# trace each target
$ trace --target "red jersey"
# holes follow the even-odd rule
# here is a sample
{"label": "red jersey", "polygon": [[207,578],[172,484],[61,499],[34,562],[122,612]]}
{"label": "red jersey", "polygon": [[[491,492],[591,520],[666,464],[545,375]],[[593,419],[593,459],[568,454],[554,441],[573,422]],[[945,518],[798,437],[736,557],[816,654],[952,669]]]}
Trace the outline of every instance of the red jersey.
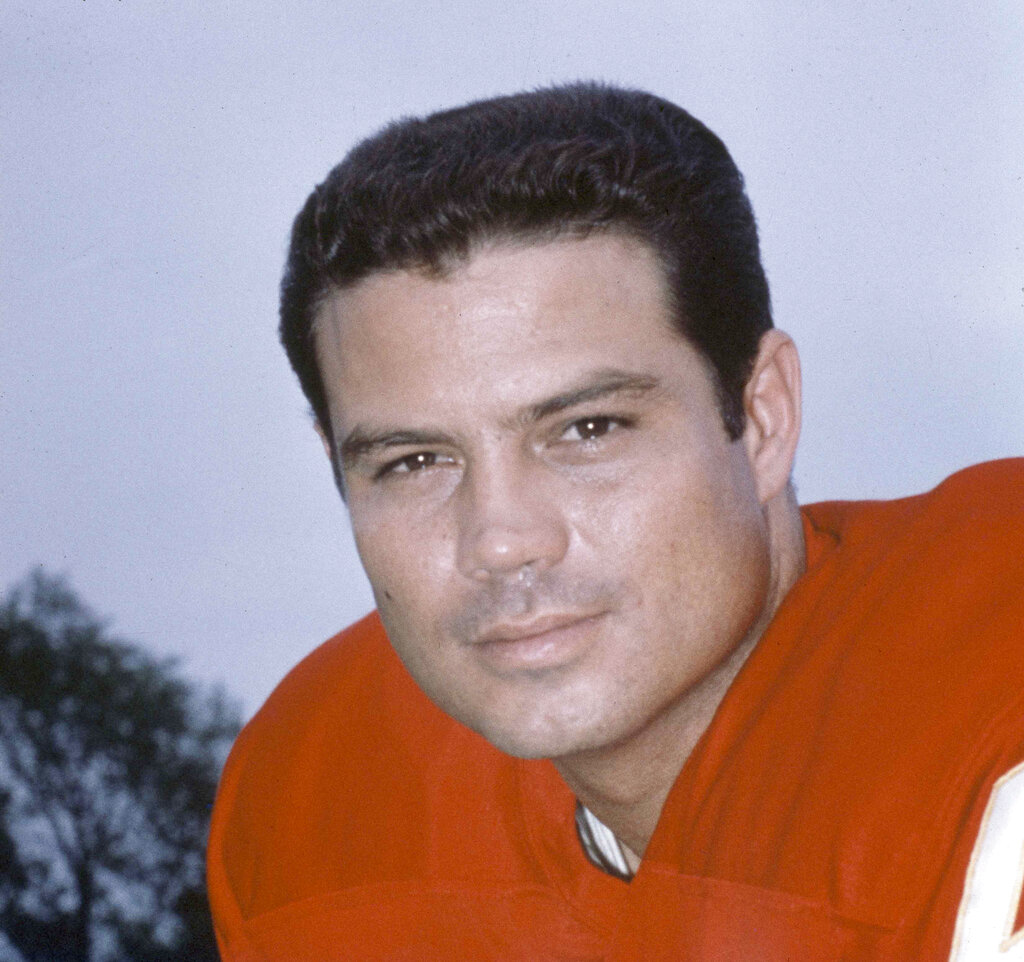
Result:
{"label": "red jersey", "polygon": [[441,712],[422,694],[395,656],[375,615],[317,649],[290,674],[241,734],[226,767],[214,815],[209,852],[209,888],[222,955],[228,962],[368,960],[737,960],[763,962],[843,960],[1004,960],[1024,958],[1024,942],[1016,941],[1024,850],[1024,460],[969,468],[926,495],[893,502],[821,504],[803,510],[809,565],[740,672],[671,791],[637,876],[629,883],[604,874],[585,858],[574,825],[575,801],[549,762],[511,759]]}

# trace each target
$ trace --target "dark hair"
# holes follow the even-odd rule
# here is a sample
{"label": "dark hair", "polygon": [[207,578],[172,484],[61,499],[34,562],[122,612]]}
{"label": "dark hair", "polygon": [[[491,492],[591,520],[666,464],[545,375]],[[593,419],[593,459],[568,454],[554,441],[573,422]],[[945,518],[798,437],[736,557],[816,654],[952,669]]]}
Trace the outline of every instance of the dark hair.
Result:
{"label": "dark hair", "polygon": [[327,296],[381,270],[416,269],[442,274],[471,255],[481,242],[498,239],[547,239],[616,231],[647,243],[657,254],[664,269],[678,329],[706,359],[715,375],[723,421],[730,436],[737,439],[744,426],[743,393],[762,334],[772,326],[768,285],[761,265],[756,226],[741,175],[721,140],[683,109],[648,93],[595,84],[572,84],[478,102],[425,117],[400,120],[356,146],[314,191],[295,221],[281,292],[281,339],[321,428],[331,431],[314,342],[316,314]]}

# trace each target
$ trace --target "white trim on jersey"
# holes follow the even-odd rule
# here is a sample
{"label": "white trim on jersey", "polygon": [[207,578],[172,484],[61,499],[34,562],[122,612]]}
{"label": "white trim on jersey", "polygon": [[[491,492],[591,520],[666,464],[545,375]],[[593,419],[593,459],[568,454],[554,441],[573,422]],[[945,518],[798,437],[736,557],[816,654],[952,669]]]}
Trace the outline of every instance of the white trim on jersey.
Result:
{"label": "white trim on jersey", "polygon": [[577,810],[585,823],[585,830],[581,834],[585,850],[590,842],[598,851],[600,858],[596,860],[591,853],[587,852],[588,856],[600,866],[601,858],[610,865],[621,878],[631,878],[633,874],[628,864],[620,843],[614,833],[588,809],[580,803]]}
{"label": "white trim on jersey", "polygon": [[1024,763],[1004,775],[996,782],[984,814],[968,870],[949,962],[1024,962],[1024,930],[1014,930],[1024,884]]}

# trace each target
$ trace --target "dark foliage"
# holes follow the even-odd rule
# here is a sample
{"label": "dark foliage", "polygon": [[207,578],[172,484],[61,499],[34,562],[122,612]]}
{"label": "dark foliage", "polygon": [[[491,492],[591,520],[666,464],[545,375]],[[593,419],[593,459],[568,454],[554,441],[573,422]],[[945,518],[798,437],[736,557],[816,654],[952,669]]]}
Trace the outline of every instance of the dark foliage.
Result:
{"label": "dark foliage", "polygon": [[63,580],[37,571],[0,603],[0,933],[0,957],[35,962],[161,962],[172,959],[216,960],[203,880],[203,857],[209,816],[220,767],[238,725],[237,713],[219,693],[202,690],[178,675],[173,662],[158,660],[138,647],[112,637],[106,624],[91,613]]}

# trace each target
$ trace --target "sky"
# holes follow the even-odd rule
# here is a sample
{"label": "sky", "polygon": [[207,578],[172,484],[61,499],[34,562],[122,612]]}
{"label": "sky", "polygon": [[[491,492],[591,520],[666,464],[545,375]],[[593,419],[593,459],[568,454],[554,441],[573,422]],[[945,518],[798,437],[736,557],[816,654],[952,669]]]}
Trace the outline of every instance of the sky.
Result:
{"label": "sky", "polygon": [[319,441],[276,337],[277,289],[291,221],[307,195],[351,146],[393,118],[559,81],[594,78],[648,89],[692,111],[724,139],[742,170],[758,217],[776,321],[800,346],[805,378],[804,432],[794,478],[802,500],[893,497],[925,490],[967,463],[1024,453],[1024,6],[1017,0],[873,0],[830,4],[775,0],[633,0],[374,1],[3,0],[0,17],[0,587],[11,585],[37,564],[64,575],[118,634],[172,657],[195,679],[223,684],[251,714],[293,663],[373,605]]}

